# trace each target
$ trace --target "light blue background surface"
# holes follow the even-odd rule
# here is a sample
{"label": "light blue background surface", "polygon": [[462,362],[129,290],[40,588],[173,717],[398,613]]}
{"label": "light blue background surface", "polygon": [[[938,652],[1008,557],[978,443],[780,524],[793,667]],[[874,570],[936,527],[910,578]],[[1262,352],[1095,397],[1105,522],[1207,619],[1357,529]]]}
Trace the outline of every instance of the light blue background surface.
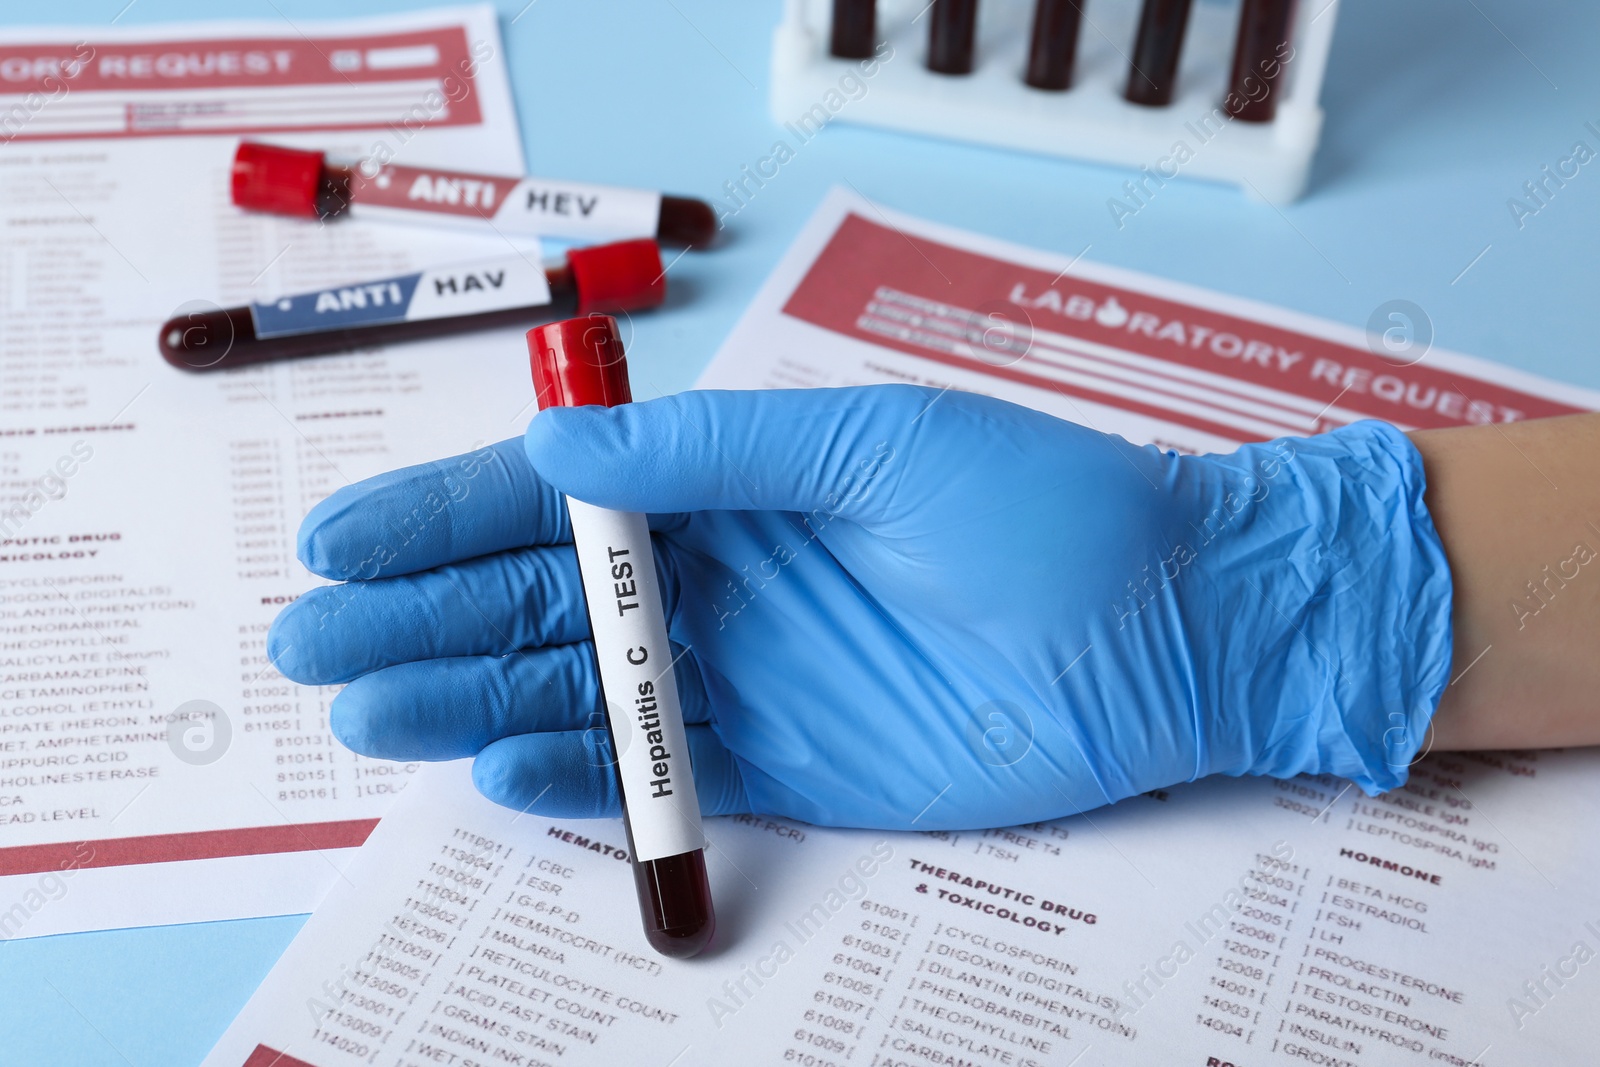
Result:
{"label": "light blue background surface", "polygon": [[[1520,4],[1515,0],[1345,0],[1323,95],[1328,120],[1308,197],[1280,212],[1218,185],[1173,183],[1118,231],[1105,204],[1128,175],[1119,171],[836,125],[803,148],[733,221],[733,241],[713,254],[686,257],[673,271],[677,310],[637,320],[638,348],[652,354],[649,378],[666,391],[687,388],[828,186],[845,180],[886,206],[1008,239],[1099,260],[1285,306],[1358,326],[1385,300],[1409,298],[1430,315],[1439,345],[1597,388],[1595,244],[1600,216],[1600,160],[1590,164],[1519,231],[1506,202],[1581,139],[1600,147],[1584,122],[1600,123],[1600,6],[1583,3]],[[767,153],[778,131],[764,103],[769,43],[779,3],[730,0],[501,0],[502,26],[531,170],[718,198],[723,183]],[[200,1061],[304,921],[294,917],[0,942],[0,1064],[183,1067]],[[237,0],[136,0],[119,18],[122,24],[223,16],[299,20],[433,6],[401,0]],[[58,0],[49,4],[5,4],[2,20],[106,25],[127,0]]]}

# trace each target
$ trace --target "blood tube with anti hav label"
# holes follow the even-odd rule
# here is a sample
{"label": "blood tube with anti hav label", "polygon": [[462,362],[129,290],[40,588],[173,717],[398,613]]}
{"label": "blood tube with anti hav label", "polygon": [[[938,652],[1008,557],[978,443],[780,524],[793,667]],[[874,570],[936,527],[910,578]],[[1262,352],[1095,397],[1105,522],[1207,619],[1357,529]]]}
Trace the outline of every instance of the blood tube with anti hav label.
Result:
{"label": "blood tube with anti hav label", "polygon": [[699,248],[711,243],[719,226],[716,213],[706,201],[643,190],[538,178],[521,178],[388,163],[344,165],[329,162],[324,153],[241,141],[232,164],[231,195],[234,205],[251,210],[324,219],[350,214],[392,220],[472,227],[492,233],[598,240],[651,237],[664,243]]}
{"label": "blood tube with anti hav label", "polygon": [[[591,628],[596,663],[621,792],[624,819],[646,938],[660,954],[681,958],[696,955],[711,942],[715,922],[704,856],[705,841],[677,690],[649,528],[644,514],[608,510],[566,497]],[[613,317],[595,315],[537,326],[527,333],[532,371],[540,409],[597,404],[609,407],[632,402],[622,343]]]}
{"label": "blood tube with anti hav label", "polygon": [[667,288],[658,246],[648,238],[570,250],[565,258],[540,264],[536,255],[501,257],[322,289],[227,309],[213,307],[176,314],[160,327],[157,344],[166,361],[184,370],[212,370],[513,325],[577,313],[641,310],[661,305]]}

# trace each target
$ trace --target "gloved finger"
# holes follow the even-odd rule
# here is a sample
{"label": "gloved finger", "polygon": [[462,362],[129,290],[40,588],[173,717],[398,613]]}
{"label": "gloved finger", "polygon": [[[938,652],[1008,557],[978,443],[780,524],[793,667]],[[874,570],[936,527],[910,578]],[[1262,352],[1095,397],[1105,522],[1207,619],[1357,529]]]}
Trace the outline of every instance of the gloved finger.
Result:
{"label": "gloved finger", "polygon": [[402,663],[462,656],[510,654],[514,650],[577,642],[590,635],[575,554],[569,545],[502,552],[416,574],[313,588],[282,611],[268,632],[267,653],[279,671],[296,682],[315,685],[343,683],[374,670]]}
{"label": "gloved finger", "polygon": [[940,395],[936,390],[905,386],[802,390],[696,391],[615,407],[551,408],[535,416],[526,435],[527,456],[540,475],[569,495],[603,507],[630,511],[771,510],[815,512],[871,523],[882,501],[891,495],[895,453],[915,434],[917,420]]}
{"label": "gloved finger", "polygon": [[[547,818],[613,818],[621,815],[621,803],[609,737],[602,731],[570,731],[521,735],[498,741],[479,753],[473,767],[473,778],[481,794],[498,804]],[[751,810],[736,759],[708,725],[690,725],[686,732],[701,810],[704,815],[738,814]]]}
{"label": "gloved finger", "polygon": [[[506,737],[552,731],[606,731],[591,643],[581,643],[520,651],[509,656],[469,656],[400,664],[358,677],[334,698],[329,715],[330,729],[345,746],[365,756],[396,760],[448,760],[472,755]],[[674,673],[686,722],[706,722],[710,712],[700,675],[686,655],[679,658]]]}
{"label": "gloved finger", "polygon": [[509,548],[571,541],[563,496],[533,471],[519,437],[458,456],[393,471],[341,488],[313,508],[300,527],[297,554],[305,567],[324,577],[341,580],[411,573]]}

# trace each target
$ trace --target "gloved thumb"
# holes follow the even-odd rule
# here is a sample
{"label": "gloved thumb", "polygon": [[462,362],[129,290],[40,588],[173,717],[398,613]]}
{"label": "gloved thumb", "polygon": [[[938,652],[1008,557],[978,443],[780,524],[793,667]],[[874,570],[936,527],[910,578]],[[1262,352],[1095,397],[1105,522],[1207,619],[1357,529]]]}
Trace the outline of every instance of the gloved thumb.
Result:
{"label": "gloved thumb", "polygon": [[605,508],[653,513],[707,510],[826,510],[828,514],[870,523],[887,495],[885,479],[898,468],[891,462],[938,391],[906,385],[804,390],[694,391],[617,407],[551,408],[534,417],[525,437],[528,458],[541,476],[566,494]]}

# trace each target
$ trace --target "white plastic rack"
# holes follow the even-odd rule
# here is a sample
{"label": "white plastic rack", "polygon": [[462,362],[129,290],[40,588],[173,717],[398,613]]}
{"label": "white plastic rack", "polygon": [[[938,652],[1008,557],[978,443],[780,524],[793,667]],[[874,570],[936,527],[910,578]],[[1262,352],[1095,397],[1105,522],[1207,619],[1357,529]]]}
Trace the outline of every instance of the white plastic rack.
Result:
{"label": "white plastic rack", "polygon": [[1124,99],[1141,0],[1084,0],[1072,86],[1060,91],[1034,89],[1023,82],[1034,5],[1032,0],[980,0],[973,71],[965,75],[938,74],[926,69],[930,0],[878,0],[877,17],[878,60],[863,77],[861,61],[829,55],[832,0],[786,0],[783,20],[774,35],[770,105],[776,120],[809,129],[834,119],[1148,170],[1164,181],[1179,176],[1228,182],[1275,203],[1296,199],[1303,191],[1324,118],[1318,102],[1339,0],[1296,0],[1291,22],[1292,53],[1274,90],[1279,95],[1274,119],[1261,124],[1234,119],[1223,108],[1237,28],[1238,3],[1197,0],[1191,11],[1172,102],[1159,108],[1136,105]]}

